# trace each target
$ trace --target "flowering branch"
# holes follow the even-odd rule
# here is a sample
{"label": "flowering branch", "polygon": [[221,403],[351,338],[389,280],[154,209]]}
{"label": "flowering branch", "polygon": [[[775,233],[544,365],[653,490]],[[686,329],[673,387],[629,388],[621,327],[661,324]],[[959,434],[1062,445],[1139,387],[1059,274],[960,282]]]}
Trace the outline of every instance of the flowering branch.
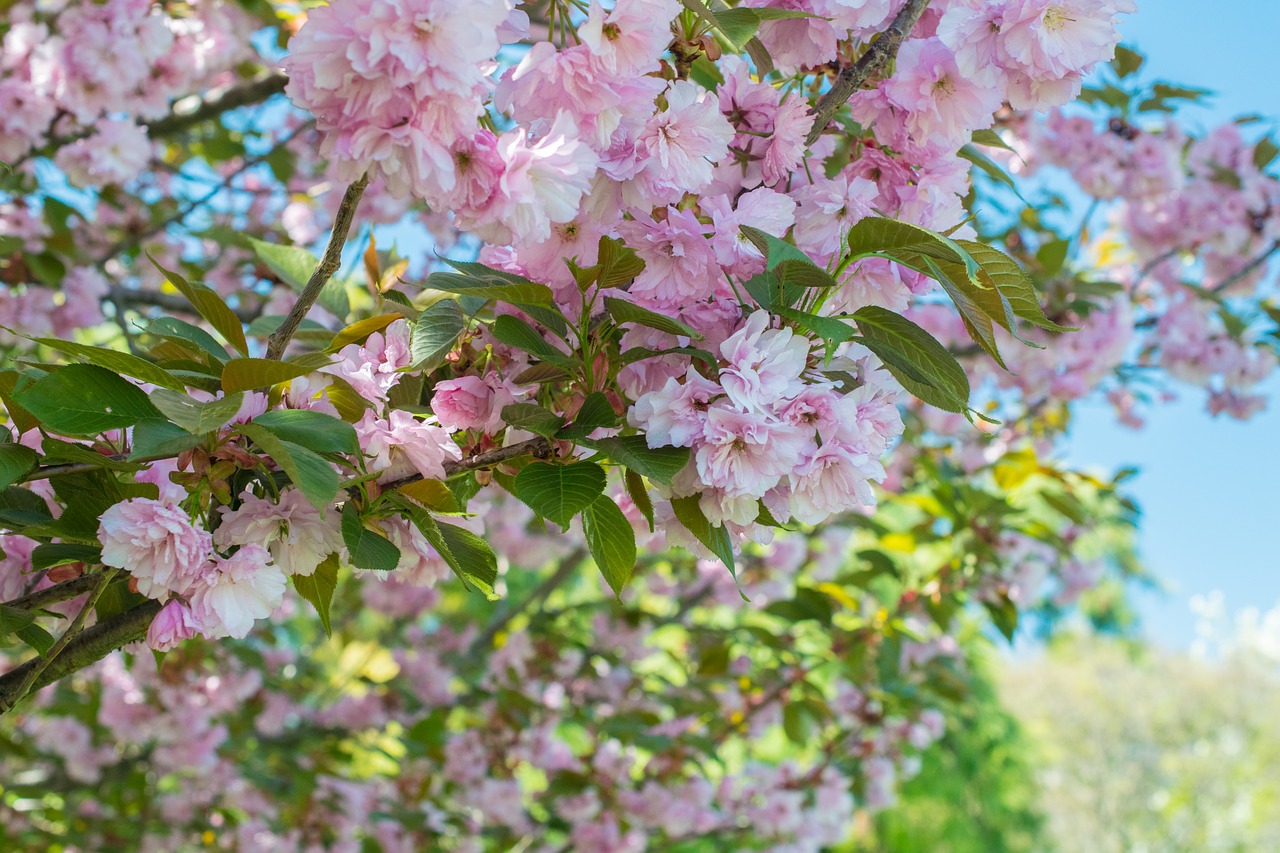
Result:
{"label": "flowering branch", "polygon": [[[9,712],[29,693],[61,677],[57,675],[42,681],[42,677],[50,673],[53,664],[81,632],[88,613],[93,610],[102,592],[118,570],[111,568],[93,575],[94,583],[86,600],[72,623],[48,652],[38,657],[0,678],[0,715]],[[77,670],[100,658],[101,654],[76,666],[68,672]],[[8,683],[11,678],[22,672],[21,680],[12,689]]]}
{"label": "flowering branch", "polygon": [[292,309],[280,326],[268,339],[267,359],[277,360],[282,357],[289,342],[306,315],[317,300],[323,287],[341,266],[341,256],[356,209],[369,180],[369,174],[365,173],[347,188],[340,205],[326,250]]}
{"label": "flowering branch", "polygon": [[842,70],[833,83],[831,89],[821,98],[816,106],[814,123],[806,139],[806,145],[811,146],[817,141],[841,106],[874,74],[881,70],[895,57],[902,42],[914,28],[928,5],[929,0],[909,0],[886,30],[873,42],[856,62]]}
{"label": "flowering branch", "polygon": [[[528,455],[541,459],[549,458],[552,453],[552,444],[547,438],[536,437],[509,446],[498,448],[473,455],[458,462],[447,462],[443,465],[447,478],[465,472],[493,466],[508,460]],[[383,490],[391,490],[424,479],[422,475],[416,474],[382,484]]]}

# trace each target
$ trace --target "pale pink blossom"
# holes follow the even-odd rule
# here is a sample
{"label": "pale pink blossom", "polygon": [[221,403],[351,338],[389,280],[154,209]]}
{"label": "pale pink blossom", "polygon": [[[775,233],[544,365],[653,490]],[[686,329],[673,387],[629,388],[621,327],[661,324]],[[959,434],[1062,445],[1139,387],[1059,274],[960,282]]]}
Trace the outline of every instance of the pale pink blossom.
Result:
{"label": "pale pink blossom", "polygon": [[720,346],[721,354],[729,364],[721,371],[720,382],[731,401],[744,410],[763,410],[798,395],[804,386],[800,378],[805,368],[811,344],[806,338],[796,335],[790,328],[767,329],[771,318],[767,311],[759,310],[750,315],[742,327]]}
{"label": "pale pink blossom", "polygon": [[218,548],[226,550],[236,546],[257,545],[268,549],[276,566],[287,575],[310,576],[323,560],[344,547],[340,529],[340,515],[331,507],[319,510],[296,488],[291,487],[282,491],[276,503],[247,492],[242,495],[240,505],[234,509],[225,506],[219,508],[222,520],[214,535],[214,541]]}
{"label": "pale pink blossom", "polygon": [[105,565],[127,570],[135,580],[139,593],[158,600],[169,593],[186,595],[200,579],[204,565],[213,553],[212,535],[191,523],[188,514],[175,505],[144,498],[132,498],[108,508],[100,518],[99,537],[103,547],[102,558]]}
{"label": "pale pink blossom", "polygon": [[387,419],[378,418],[374,412],[369,412],[355,425],[362,449],[371,458],[368,463],[370,470],[381,472],[380,481],[385,482],[417,473],[426,478],[442,479],[446,478],[445,461],[461,461],[461,450],[443,427],[435,423],[417,419],[411,413],[401,410],[393,410]]}
{"label": "pale pink blossom", "polygon": [[688,192],[698,192],[711,182],[713,165],[725,157],[734,134],[733,128],[719,110],[716,100],[704,89],[691,81],[675,81],[665,94],[667,107],[650,118],[637,139],[637,150],[645,161],[640,177],[652,199],[674,201]]}
{"label": "pale pink blossom", "polygon": [[675,378],[669,378],[661,389],[643,394],[628,411],[628,423],[644,432],[649,447],[671,446],[684,447],[691,446],[696,438],[702,435],[706,426],[707,411],[712,401],[723,394],[723,390],[718,384],[707,379],[690,366],[682,383]]}
{"label": "pale pink blossom", "polygon": [[146,643],[153,651],[166,652],[178,646],[183,640],[190,639],[201,632],[201,625],[188,605],[178,599],[170,599],[152,621],[146,634]]}
{"label": "pale pink blossom", "polygon": [[704,435],[696,447],[695,458],[698,477],[707,485],[722,489],[731,498],[743,495],[762,496],[795,467],[809,441],[801,431],[787,422],[756,412],[742,412],[720,401],[709,407]]}
{"label": "pale pink blossom", "polygon": [[271,561],[271,554],[260,545],[245,545],[230,557],[215,556],[206,569],[190,598],[192,611],[205,636],[212,638],[229,637],[239,639],[245,637],[256,621],[267,617],[282,603],[287,581],[286,576]]}

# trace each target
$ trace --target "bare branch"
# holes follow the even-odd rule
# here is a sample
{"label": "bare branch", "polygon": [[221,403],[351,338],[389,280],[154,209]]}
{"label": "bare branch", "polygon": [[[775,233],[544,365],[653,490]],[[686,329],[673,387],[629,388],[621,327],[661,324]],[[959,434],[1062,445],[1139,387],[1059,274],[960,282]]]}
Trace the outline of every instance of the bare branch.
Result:
{"label": "bare branch", "polygon": [[25,610],[36,610],[45,608],[49,605],[70,600],[92,589],[97,582],[98,574],[87,574],[29,594],[5,603],[9,607]]}
{"label": "bare branch", "polygon": [[197,96],[176,101],[170,114],[163,118],[145,124],[149,136],[154,139],[176,134],[204,121],[215,118],[228,111],[262,102],[275,95],[283,92],[288,78],[279,71],[272,70],[250,81],[211,89],[202,97]]}
{"label": "bare branch", "polygon": [[324,253],[292,309],[280,326],[268,339],[267,359],[280,360],[297,329],[318,298],[323,287],[341,266],[341,256],[356,209],[370,178],[366,173],[347,188],[340,205],[329,241]]}
{"label": "bare branch", "polygon": [[852,65],[841,70],[831,88],[818,102],[813,126],[806,140],[806,145],[811,146],[818,140],[840,107],[872,77],[894,59],[902,42],[916,26],[930,0],[909,0],[893,21]]}

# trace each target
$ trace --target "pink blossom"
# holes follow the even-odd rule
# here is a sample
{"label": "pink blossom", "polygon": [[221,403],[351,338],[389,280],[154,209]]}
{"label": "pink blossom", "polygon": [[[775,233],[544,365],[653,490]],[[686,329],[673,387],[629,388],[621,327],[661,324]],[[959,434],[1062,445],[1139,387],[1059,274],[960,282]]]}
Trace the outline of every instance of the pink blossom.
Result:
{"label": "pink blossom", "polygon": [[177,599],[170,599],[153,619],[146,635],[146,643],[151,649],[161,652],[170,651],[184,640],[192,638],[201,632],[201,625],[188,605]]}
{"label": "pink blossom", "polygon": [[717,384],[701,376],[694,368],[689,367],[683,383],[674,378],[668,378],[662,389],[643,394],[628,411],[628,423],[644,431],[649,447],[669,446],[684,447],[691,446],[695,439],[702,435],[706,426],[707,411],[712,400],[723,394],[723,389]]}
{"label": "pink blossom", "polygon": [[1007,56],[1032,78],[1062,78],[1091,71],[1097,62],[1109,59],[1120,39],[1114,18],[1119,10],[1114,0],[1010,0],[1005,11],[1001,33],[1003,46]]}
{"label": "pink blossom", "polygon": [[442,479],[446,478],[445,461],[461,461],[462,451],[449,436],[446,430],[437,424],[419,420],[410,413],[402,410],[393,410],[387,419],[378,418],[373,412],[369,412],[355,425],[362,449],[371,458],[368,463],[371,471],[381,471],[380,482],[386,482],[416,473],[428,478]]}
{"label": "pink blossom", "polygon": [[695,458],[698,475],[704,484],[722,489],[730,498],[744,495],[761,496],[775,485],[797,465],[808,440],[798,429],[784,421],[756,412],[745,412],[735,409],[721,401],[709,406],[703,438],[696,448]]}
{"label": "pink blossom", "polygon": [[1001,103],[1000,94],[982,83],[966,78],[957,65],[955,55],[941,40],[936,38],[907,40],[900,48],[897,61],[897,72],[882,85],[884,94],[890,102],[908,112],[907,124],[914,140],[921,144],[936,138],[949,144],[962,142],[968,139],[973,130],[990,127],[994,113]]}
{"label": "pink blossom", "polygon": [[723,286],[723,272],[717,263],[715,251],[705,235],[707,229],[692,211],[667,208],[665,220],[658,222],[645,218],[619,223],[618,230],[629,245],[645,263],[646,267],[635,280],[629,291],[638,301],[659,309],[669,309],[703,300],[715,294]]}
{"label": "pink blossom", "polygon": [[122,184],[137,176],[147,167],[151,155],[152,145],[145,131],[131,120],[104,119],[96,123],[94,135],[76,141],[59,149],[54,161],[67,175],[70,182],[78,187],[96,187]]}
{"label": "pink blossom", "polygon": [[176,506],[145,498],[133,498],[110,507],[100,518],[99,537],[103,547],[102,558],[105,565],[127,570],[136,582],[139,593],[160,600],[167,592],[185,596],[199,580],[206,562],[213,552],[212,535],[193,525],[188,515]]}
{"label": "pink blossom", "polygon": [[721,371],[720,381],[731,402],[745,410],[761,411],[799,394],[803,387],[800,377],[806,367],[811,342],[789,329],[767,329],[771,319],[767,311],[759,310],[750,315],[742,327],[722,344],[720,350],[729,365]]}
{"label": "pink blossom", "polygon": [[868,453],[840,442],[828,441],[808,455],[790,474],[790,509],[792,517],[805,524],[818,524],[829,516],[849,509],[856,505],[875,506],[875,498],[869,484],[871,479],[882,479],[886,473],[879,462]]}
{"label": "pink blossom", "polygon": [[443,426],[451,430],[465,430],[482,428],[489,420],[491,414],[493,393],[488,384],[478,376],[468,375],[455,379],[442,381],[436,384],[431,403],[432,411]]}
{"label": "pink blossom", "polygon": [[711,182],[713,165],[725,157],[734,134],[732,126],[720,112],[715,99],[697,84],[687,81],[675,81],[665,94],[667,107],[649,119],[637,140],[637,150],[646,162],[640,176],[653,199],[673,201],[687,192],[698,192]]}
{"label": "pink blossom", "polygon": [[814,259],[829,259],[837,253],[848,232],[858,221],[872,214],[878,190],[874,182],[862,177],[855,177],[843,172],[830,179],[820,177],[812,183],[795,190],[791,195],[797,202],[795,238],[798,246]]}
{"label": "pink blossom", "polygon": [[297,489],[291,487],[282,491],[277,504],[247,492],[242,495],[240,505],[234,509],[225,506],[219,508],[222,520],[214,535],[214,541],[218,548],[226,550],[236,546],[256,545],[269,549],[273,562],[287,575],[310,576],[323,560],[343,547],[339,514],[331,507],[319,510]]}
{"label": "pink blossom", "polygon": [[246,636],[256,620],[266,618],[282,603],[287,581],[285,576],[271,561],[271,555],[264,547],[250,544],[242,547],[230,557],[214,556],[191,595],[191,609],[205,636],[212,638],[229,637],[240,639]]}
{"label": "pink blossom", "polygon": [[339,361],[322,368],[323,372],[331,373],[344,379],[364,398],[371,401],[385,401],[390,390],[400,379],[400,371],[409,366],[411,359],[409,325],[402,319],[398,319],[387,326],[384,331],[371,334],[363,344],[349,344],[339,352]]}
{"label": "pink blossom", "polygon": [[757,228],[771,234],[785,234],[794,222],[796,203],[789,197],[766,187],[761,187],[739,196],[735,203],[726,195],[704,198],[700,205],[703,211],[711,216],[715,231],[712,241],[718,263],[726,270],[745,279],[764,270],[763,255],[741,230],[741,226],[746,225]]}
{"label": "pink blossom", "polygon": [[643,75],[658,69],[658,59],[672,40],[671,22],[681,9],[677,0],[619,0],[612,10],[606,11],[598,0],[593,0],[586,20],[577,30],[583,43],[590,51],[599,67],[608,74],[622,77]]}

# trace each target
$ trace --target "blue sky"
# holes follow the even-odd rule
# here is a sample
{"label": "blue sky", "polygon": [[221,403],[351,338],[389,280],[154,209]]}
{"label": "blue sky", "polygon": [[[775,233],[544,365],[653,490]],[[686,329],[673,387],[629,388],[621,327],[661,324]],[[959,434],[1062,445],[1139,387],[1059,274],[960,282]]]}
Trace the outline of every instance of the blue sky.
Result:
{"label": "blue sky", "polygon": [[[1130,489],[1144,510],[1139,544],[1146,564],[1171,587],[1167,595],[1140,595],[1138,600],[1147,635],[1162,643],[1186,647],[1194,637],[1194,619],[1187,604],[1192,595],[1222,589],[1229,611],[1251,606],[1267,609],[1280,601],[1280,496],[1280,378],[1267,385],[1272,401],[1267,412],[1243,423],[1205,413],[1203,392],[1186,388],[1177,402],[1152,409],[1146,429],[1135,431],[1118,426],[1106,405],[1081,405],[1066,450],[1071,462],[1110,471],[1129,464],[1142,470]],[[1216,96],[1205,106],[1189,109],[1179,117],[1192,131],[1202,131],[1242,114],[1262,114],[1273,128],[1280,113],[1280,53],[1274,42],[1280,30],[1280,3],[1276,0],[1139,0],[1142,8],[1123,25],[1124,40],[1149,56],[1143,70],[1146,77],[1215,90]]]}

